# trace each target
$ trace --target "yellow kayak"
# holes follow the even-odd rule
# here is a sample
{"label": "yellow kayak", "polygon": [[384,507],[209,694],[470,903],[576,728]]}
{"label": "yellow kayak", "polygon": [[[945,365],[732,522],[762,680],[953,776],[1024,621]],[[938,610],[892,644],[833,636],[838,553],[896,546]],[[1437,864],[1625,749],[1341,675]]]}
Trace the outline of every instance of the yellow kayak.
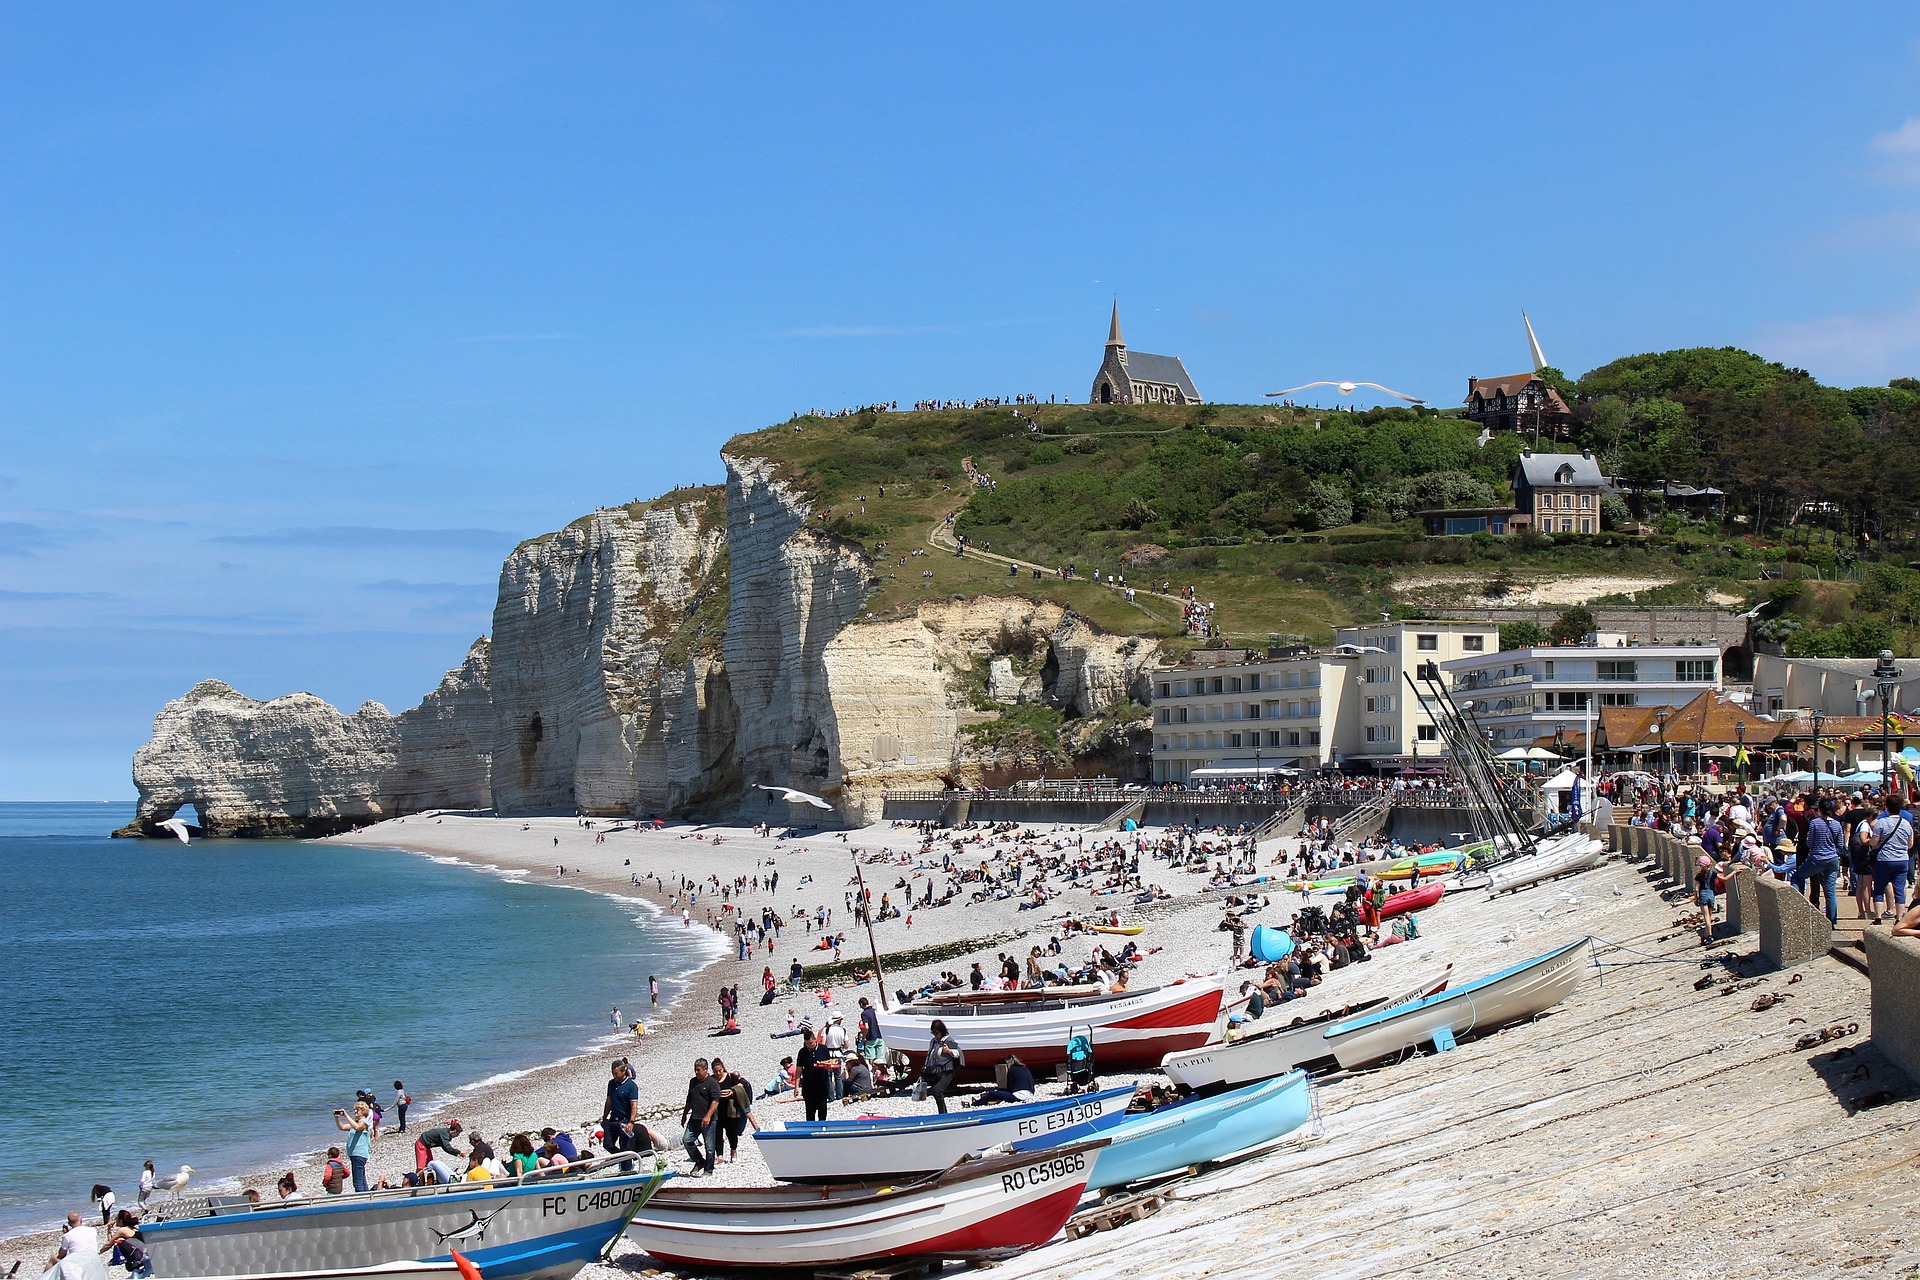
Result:
{"label": "yellow kayak", "polygon": [[1099,925],[1086,927],[1088,931],[1100,933],[1127,936],[1136,936],[1145,932],[1145,925],[1125,925],[1121,926]]}

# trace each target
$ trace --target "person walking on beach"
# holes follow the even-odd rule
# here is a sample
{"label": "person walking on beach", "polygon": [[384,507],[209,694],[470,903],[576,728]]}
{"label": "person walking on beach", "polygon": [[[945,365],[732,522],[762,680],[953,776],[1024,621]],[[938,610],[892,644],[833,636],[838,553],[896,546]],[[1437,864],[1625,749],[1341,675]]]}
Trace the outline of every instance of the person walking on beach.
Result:
{"label": "person walking on beach", "polygon": [[406,1091],[402,1082],[396,1079],[394,1083],[395,1095],[395,1110],[398,1122],[396,1131],[402,1133],[406,1132],[406,1122],[407,1110],[412,1101],[411,1096]]}
{"label": "person walking on beach", "polygon": [[951,1036],[943,1020],[936,1019],[930,1024],[931,1038],[922,1073],[921,1083],[927,1094],[933,1098],[940,1113],[945,1114],[947,1110],[945,1099],[957,1068],[964,1064],[964,1055],[957,1043]]}
{"label": "person walking on beach", "polygon": [[689,1082],[682,1115],[682,1145],[693,1165],[692,1172],[713,1174],[718,1153],[720,1112],[722,1100],[720,1084],[711,1074],[707,1059],[701,1058],[694,1062],[694,1073]]}
{"label": "person walking on beach", "polygon": [[[611,1078],[606,1089],[606,1098],[601,1119],[604,1147],[610,1153],[638,1150],[634,1144],[634,1130],[638,1099],[638,1086],[625,1059],[618,1059],[611,1065]],[[632,1170],[631,1160],[622,1164],[623,1170]]]}
{"label": "person walking on beach", "polygon": [[712,1064],[712,1075],[718,1081],[722,1099],[718,1129],[721,1146],[725,1146],[726,1154],[718,1157],[723,1162],[737,1161],[739,1140],[750,1124],[757,1132],[758,1126],[751,1113],[754,1096],[752,1084],[736,1071],[731,1070],[716,1057]]}
{"label": "person walking on beach", "polygon": [[156,1176],[154,1162],[150,1159],[144,1161],[138,1184],[137,1204],[144,1207],[152,1194]]}
{"label": "person walking on beach", "polygon": [[648,984],[649,989],[650,1005],[657,1007],[659,994],[659,986],[657,977],[653,975],[649,975]]}
{"label": "person walking on beach", "polygon": [[336,1109],[334,1113],[337,1128],[348,1133],[346,1152],[351,1169],[353,1188],[358,1193],[368,1192],[367,1169],[371,1154],[372,1140],[378,1136],[378,1125],[365,1101],[355,1102],[351,1115],[343,1109]]}

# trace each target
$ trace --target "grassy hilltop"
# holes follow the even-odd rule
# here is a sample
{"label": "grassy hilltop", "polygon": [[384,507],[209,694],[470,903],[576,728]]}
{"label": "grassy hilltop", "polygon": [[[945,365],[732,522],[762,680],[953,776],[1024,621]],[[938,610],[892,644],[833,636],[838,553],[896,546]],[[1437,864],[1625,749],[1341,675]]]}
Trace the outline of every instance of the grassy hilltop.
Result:
{"label": "grassy hilltop", "polygon": [[[1178,606],[1143,592],[1135,606],[1089,577],[1121,570],[1134,587],[1193,586],[1234,641],[1328,640],[1332,628],[1394,609],[1409,613],[1520,595],[1543,579],[1593,583],[1598,602],[1747,605],[1773,594],[1805,651],[1852,651],[1883,637],[1831,632],[1865,613],[1905,639],[1920,613],[1920,582],[1906,565],[1920,492],[1909,457],[1920,440],[1920,388],[1838,390],[1739,351],[1700,349],[1617,360],[1576,382],[1547,370],[1576,409],[1576,421],[1546,451],[1593,448],[1607,469],[1642,484],[1663,478],[1728,490],[1725,510],[1691,513],[1644,500],[1637,511],[1609,498],[1603,534],[1426,539],[1410,513],[1427,507],[1506,503],[1513,462],[1532,437],[1507,433],[1479,446],[1476,429],[1457,413],[1405,408],[1342,413],[1268,406],[1048,406],[805,417],[731,440],[727,452],[769,458],[825,511],[832,532],[865,545],[885,575],[870,608],[881,614],[952,594],[1015,594],[1059,600],[1111,631],[1177,634]],[[1052,568],[1074,563],[1078,580],[1008,574],[1005,566],[934,550],[928,538],[951,515],[976,545]],[[991,490],[969,483],[967,463],[996,480]]]}

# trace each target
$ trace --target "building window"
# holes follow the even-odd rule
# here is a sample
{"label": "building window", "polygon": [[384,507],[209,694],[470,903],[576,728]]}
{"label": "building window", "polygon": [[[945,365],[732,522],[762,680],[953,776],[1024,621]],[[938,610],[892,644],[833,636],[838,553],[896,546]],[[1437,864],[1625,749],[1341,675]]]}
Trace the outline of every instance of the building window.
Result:
{"label": "building window", "polygon": [[1312,699],[1307,702],[1305,706],[1305,714],[1312,717],[1319,717],[1321,709],[1321,704],[1319,699]]}
{"label": "building window", "polygon": [[1321,734],[1319,730],[1313,730],[1308,732],[1308,744],[1314,746],[1320,745],[1321,739]]}
{"label": "building window", "polygon": [[1301,734],[1297,731],[1289,731],[1287,734],[1287,745],[1293,746],[1297,746],[1301,745]]}
{"label": "building window", "polygon": [[1257,719],[1261,718],[1261,708],[1259,704],[1254,703],[1245,705],[1245,718],[1250,719]]}
{"label": "building window", "polygon": [[1580,521],[1580,532],[1584,534],[1588,534],[1592,533],[1592,523],[1591,518],[1582,518]]}
{"label": "building window", "polygon": [[1607,692],[1600,695],[1600,705],[1605,706],[1633,706],[1638,705],[1636,693],[1628,692]]}
{"label": "building window", "polygon": [[1164,699],[1171,696],[1171,685],[1167,682],[1161,682],[1158,687],[1158,694],[1160,698]]}
{"label": "building window", "polygon": [[1216,694],[1224,692],[1223,684],[1224,684],[1223,678],[1215,677],[1212,681],[1212,687],[1211,691]]}
{"label": "building window", "polygon": [[1233,677],[1230,681],[1230,692],[1240,692],[1242,689],[1242,682],[1240,677]]}
{"label": "building window", "polygon": [[1187,681],[1182,680],[1175,682],[1174,689],[1174,696],[1181,697],[1188,696],[1189,687]]}
{"label": "building window", "polygon": [[1259,691],[1262,687],[1260,673],[1251,673],[1248,678],[1248,687],[1249,691]]}
{"label": "building window", "polygon": [[1438,740],[1437,731],[1435,725],[1423,723],[1417,726],[1417,740],[1423,742],[1434,742]]}
{"label": "building window", "polygon": [[1267,736],[1267,745],[1273,747],[1277,747],[1282,745],[1282,734],[1278,731],[1268,731]]}
{"label": "building window", "polygon": [[1177,715],[1176,722],[1185,724],[1188,720],[1188,709],[1184,707],[1177,709]]}
{"label": "building window", "polygon": [[1716,664],[1714,659],[1703,659],[1699,660],[1680,660],[1676,662],[1676,680],[1686,682],[1713,682],[1716,677],[1715,669]]}
{"label": "building window", "polygon": [[1462,652],[1484,652],[1486,638],[1482,635],[1465,635],[1461,637]]}
{"label": "building window", "polygon": [[1242,746],[1241,735],[1236,733],[1231,735],[1229,745],[1232,748],[1239,748]]}
{"label": "building window", "polygon": [[1417,650],[1421,652],[1434,652],[1438,650],[1438,634],[1423,633],[1416,636],[1416,642]]}
{"label": "building window", "polygon": [[1158,712],[1158,723],[1163,724],[1168,724],[1172,722],[1170,709],[1162,708]]}
{"label": "building window", "polygon": [[1632,660],[1602,660],[1597,663],[1597,679],[1604,681],[1637,681],[1637,662]]}

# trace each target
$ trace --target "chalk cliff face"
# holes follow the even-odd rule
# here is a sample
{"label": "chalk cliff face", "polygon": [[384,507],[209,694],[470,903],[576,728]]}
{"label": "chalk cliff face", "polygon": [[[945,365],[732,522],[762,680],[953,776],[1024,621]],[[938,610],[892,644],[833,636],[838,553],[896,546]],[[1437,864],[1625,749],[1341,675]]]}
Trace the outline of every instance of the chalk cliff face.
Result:
{"label": "chalk cliff face", "polygon": [[706,487],[634,507],[601,510],[560,531],[520,545],[503,565],[494,619],[492,752],[495,806],[508,813],[668,814],[702,809],[738,790],[734,745],[736,718],[719,647],[730,616],[724,492]]}
{"label": "chalk cliff face", "polygon": [[[1104,634],[1055,603],[989,597],[922,604],[910,617],[849,624],[826,646],[823,656],[845,788],[839,797],[843,810],[855,820],[877,820],[884,789],[938,787],[947,779],[973,785],[999,764],[992,749],[969,743],[964,730],[997,717],[984,703],[1044,702],[1077,719],[1096,718],[1129,699],[1146,701],[1145,671],[1159,656],[1155,641]],[[1110,743],[1086,741],[1091,749],[1105,752]]]}
{"label": "chalk cliff face", "polygon": [[728,814],[787,821],[790,809],[755,784],[787,786],[826,796],[852,821],[877,819],[882,790],[1002,778],[1027,760],[1005,735],[967,733],[1025,704],[1044,703],[1062,713],[1039,726],[1053,759],[1063,751],[1106,768],[1135,761],[1143,726],[1114,707],[1146,699],[1144,672],[1159,658],[1155,641],[1105,634],[1055,603],[992,597],[922,603],[910,616],[867,617],[876,576],[863,548],[828,532],[805,496],[760,459],[726,456],[727,484],[598,512],[516,548],[502,567],[492,631],[420,706],[395,717],[373,703],[348,716],[306,693],[257,702],[214,680],[166,706],[134,761],[142,808],[127,834],[146,834],[183,804],[194,804],[215,834],[291,835],[327,832],[426,808],[491,807],[501,812],[658,816]]}
{"label": "chalk cliff face", "polygon": [[396,717],[373,701],[348,716],[312,694],[298,693],[259,702],[216,680],[204,681],[160,711],[151,740],[135,754],[133,772],[140,795],[138,812],[125,834],[163,834],[156,826],[185,805],[194,805],[208,834],[228,836],[307,836],[334,832],[421,808],[484,808],[490,795],[486,735],[475,731],[491,724],[488,695],[488,642],[482,638],[421,705]]}
{"label": "chalk cliff face", "polygon": [[739,717],[735,748],[741,772],[740,806],[747,815],[787,819],[787,804],[755,789],[757,784],[789,786],[837,801],[840,782],[838,724],[829,690],[825,654],[828,644],[858,615],[873,586],[873,572],[863,550],[824,531],[804,497],[779,480],[764,460],[723,456],[727,471],[727,538],[730,550],[732,607],[724,648],[728,678]]}

